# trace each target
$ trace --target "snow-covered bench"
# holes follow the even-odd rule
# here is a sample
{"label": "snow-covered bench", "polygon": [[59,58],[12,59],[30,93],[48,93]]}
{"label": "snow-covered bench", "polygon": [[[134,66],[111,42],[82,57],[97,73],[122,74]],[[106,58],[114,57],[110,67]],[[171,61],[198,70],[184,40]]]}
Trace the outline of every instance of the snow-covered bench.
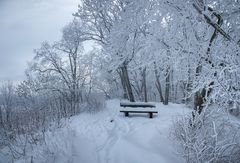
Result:
{"label": "snow-covered bench", "polygon": [[153,114],[156,113],[156,114],[159,112],[153,109],[151,109],[156,107],[155,105],[151,103],[141,102],[120,102],[120,106],[125,108],[120,110],[120,112],[122,112],[126,115],[124,116],[129,116],[129,113],[147,113],[149,114],[149,118],[153,118]]}

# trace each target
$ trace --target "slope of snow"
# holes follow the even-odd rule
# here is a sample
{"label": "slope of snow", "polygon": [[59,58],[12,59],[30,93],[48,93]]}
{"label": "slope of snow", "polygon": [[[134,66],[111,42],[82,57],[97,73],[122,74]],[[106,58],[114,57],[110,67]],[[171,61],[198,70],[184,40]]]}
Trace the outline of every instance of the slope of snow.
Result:
{"label": "slope of snow", "polygon": [[[119,105],[119,100],[112,100],[107,103],[107,110],[97,114],[93,115],[86,114],[75,117],[71,122],[72,129],[77,132],[75,139],[74,147],[78,147],[78,152],[75,150],[76,153],[84,153],[75,158],[74,163],[80,162],[91,163],[131,163],[135,162],[140,163],[146,163],[150,162],[153,163],[158,162],[173,163],[184,162],[184,160],[178,157],[175,152],[169,137],[173,118],[177,116],[190,113],[188,109],[182,105],[172,104],[168,106],[157,104],[155,109],[160,113],[152,119],[149,119],[147,114],[132,114],[128,117],[124,117],[123,114],[119,113],[120,108]],[[80,141],[85,140],[87,141]]]}
{"label": "slope of snow", "polygon": [[172,121],[174,117],[180,115],[185,114],[190,111],[181,105],[177,105],[171,104],[168,106],[158,104],[156,109],[159,111],[158,116],[155,116],[154,119],[148,119],[146,114],[133,115],[128,118],[123,117],[130,127],[130,131],[123,136],[119,137],[119,138],[113,147],[109,155],[109,162],[114,163],[132,163],[130,162],[146,163],[150,162],[153,163],[157,163],[161,162],[166,163],[181,163],[185,161],[177,157],[171,142],[169,138],[171,125],[172,125]]}
{"label": "slope of snow", "polygon": [[128,117],[124,117],[119,111],[121,109],[119,105],[120,100],[111,100],[107,102],[106,108],[104,111],[94,114],[83,113],[70,119],[66,126],[59,131],[55,131],[54,137],[50,133],[47,139],[49,139],[49,144],[47,140],[49,152],[46,153],[45,149],[35,149],[32,156],[34,162],[68,163],[150,163],[184,163],[183,159],[178,157],[169,138],[171,125],[174,117],[185,114],[189,114],[190,110],[185,107],[184,105],[170,104],[166,106],[156,103],[156,109],[159,115],[155,115],[153,119],[148,118],[148,114],[132,114]]}

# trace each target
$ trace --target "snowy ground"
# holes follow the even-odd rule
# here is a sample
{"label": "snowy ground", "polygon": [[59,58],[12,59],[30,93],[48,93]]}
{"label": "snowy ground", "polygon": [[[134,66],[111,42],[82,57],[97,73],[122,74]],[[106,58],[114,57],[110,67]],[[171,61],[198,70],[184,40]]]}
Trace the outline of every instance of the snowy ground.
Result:
{"label": "snowy ground", "polygon": [[[96,114],[90,114],[84,113],[78,116],[76,116],[70,119],[68,125],[59,131],[52,134],[48,134],[47,143],[49,146],[48,152],[44,154],[43,152],[33,152],[39,154],[32,157],[35,162],[72,163],[178,163],[182,163],[185,161],[177,155],[175,149],[170,140],[170,130],[174,117],[185,114],[189,114],[190,110],[183,106],[185,105],[170,104],[166,106],[160,104],[156,104],[156,110],[158,110],[158,116],[155,115],[153,119],[149,119],[147,114],[132,114],[128,117],[124,117],[123,114],[119,113],[120,106],[119,105],[119,100],[112,100],[107,103],[105,110]],[[39,159],[40,154],[42,159]]]}
{"label": "snowy ground", "polygon": [[177,116],[189,113],[189,109],[188,109],[182,105],[171,104],[167,107],[158,103],[156,109],[160,112],[153,119],[149,119],[147,114],[130,114],[130,117],[125,117],[119,113],[119,100],[112,100],[107,103],[107,108],[104,112],[93,115],[86,114],[74,117],[72,120],[70,125],[73,131],[76,131],[75,135],[73,139],[72,162],[77,163],[81,162],[86,163],[131,163],[135,162],[140,163],[180,163],[184,162],[181,158],[177,157],[176,151],[175,151],[169,138],[169,134],[173,118]]}

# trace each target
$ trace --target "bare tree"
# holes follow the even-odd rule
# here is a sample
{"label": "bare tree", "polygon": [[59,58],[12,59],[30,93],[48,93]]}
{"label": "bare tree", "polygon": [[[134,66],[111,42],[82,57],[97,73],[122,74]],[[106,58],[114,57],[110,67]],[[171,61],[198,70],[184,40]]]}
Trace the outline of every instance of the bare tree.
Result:
{"label": "bare tree", "polygon": [[[6,124],[10,125],[11,127],[11,115],[14,105],[14,87],[12,82],[8,81],[4,83],[3,84],[1,87],[0,92],[2,99],[2,103],[0,105],[3,109],[6,114]],[[1,117],[3,116],[2,114]]]}
{"label": "bare tree", "polygon": [[[47,89],[59,92],[70,104],[71,113],[76,114],[76,109],[81,101],[82,97],[82,93],[81,87],[84,86],[87,81],[85,68],[87,68],[80,60],[82,56],[83,47],[82,46],[82,41],[85,40],[82,36],[81,30],[78,29],[81,24],[75,20],[64,28],[62,40],[51,45],[47,43],[43,43],[41,48],[35,51],[36,52],[36,56],[32,65],[31,70],[37,73],[41,79],[43,83],[45,83],[41,89]],[[55,81],[55,83],[52,82]]]}

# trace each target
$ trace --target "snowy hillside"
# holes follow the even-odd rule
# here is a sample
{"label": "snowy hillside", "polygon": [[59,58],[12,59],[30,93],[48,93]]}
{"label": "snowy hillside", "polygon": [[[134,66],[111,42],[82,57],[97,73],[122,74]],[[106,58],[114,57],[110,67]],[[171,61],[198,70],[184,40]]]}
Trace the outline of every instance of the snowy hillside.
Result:
{"label": "snowy hillside", "polygon": [[[23,3],[18,0],[13,0],[0,3],[1,21],[0,30],[3,34],[0,38],[0,163],[185,163],[240,163],[240,29],[240,15],[239,0],[232,1],[200,0],[45,0]],[[71,13],[68,17],[65,13]]]}
{"label": "snowy hillside", "polygon": [[166,106],[156,103],[159,114],[150,120],[146,114],[130,114],[130,117],[124,117],[119,111],[120,107],[119,104],[119,100],[109,100],[106,106],[107,109],[96,114],[91,114],[85,113],[70,119],[66,126],[52,136],[49,133],[49,139],[47,143],[51,152],[43,153],[47,151],[38,150],[33,159],[36,162],[45,162],[64,163],[68,162],[77,163],[131,163],[135,162],[140,163],[160,163],[158,162],[167,163],[180,163],[184,162],[183,159],[179,158],[170,139],[170,129],[172,124],[172,120],[177,116],[185,114],[189,114],[190,110],[182,105],[172,104]]}

